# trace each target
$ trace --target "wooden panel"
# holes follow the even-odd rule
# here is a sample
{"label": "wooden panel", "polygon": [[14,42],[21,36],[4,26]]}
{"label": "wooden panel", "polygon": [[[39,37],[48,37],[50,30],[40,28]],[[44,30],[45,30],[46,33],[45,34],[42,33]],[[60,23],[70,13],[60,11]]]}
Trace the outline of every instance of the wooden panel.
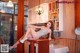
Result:
{"label": "wooden panel", "polygon": [[[60,44],[64,46],[68,46],[69,50],[69,53],[80,53],[80,40],[71,39],[63,38],[57,38],[53,41],[51,41],[55,43],[53,44]],[[43,49],[42,46],[41,48]],[[25,45],[26,47],[26,44]],[[76,44],[76,45],[75,46],[75,44]],[[25,51],[25,53],[26,53],[26,52]]]}
{"label": "wooden panel", "polygon": [[[17,40],[21,38],[23,36],[24,32],[24,0],[18,0],[18,22],[17,27],[18,25],[17,32]],[[17,48],[17,53],[24,53],[23,50],[23,45],[21,44],[19,44]]]}
{"label": "wooden panel", "polygon": [[76,45],[77,49],[76,48],[77,52],[78,53],[80,53],[80,40],[77,41],[77,47]]}
{"label": "wooden panel", "polygon": [[24,53],[28,53],[29,51],[29,42],[26,40],[24,44]]}
{"label": "wooden panel", "polygon": [[80,28],[80,0],[74,0],[76,1],[75,8],[75,22],[77,28],[79,26]]}
{"label": "wooden panel", "polygon": [[49,41],[48,40],[46,41],[40,41],[38,44],[38,53],[49,53]]}
{"label": "wooden panel", "polygon": [[[69,50],[69,53],[80,53],[80,40],[71,39],[67,39],[62,38],[54,40],[57,41],[57,44],[62,44],[60,45],[68,46]],[[75,43],[75,41],[76,41],[76,42]],[[75,44],[76,44],[76,45],[75,46]]]}

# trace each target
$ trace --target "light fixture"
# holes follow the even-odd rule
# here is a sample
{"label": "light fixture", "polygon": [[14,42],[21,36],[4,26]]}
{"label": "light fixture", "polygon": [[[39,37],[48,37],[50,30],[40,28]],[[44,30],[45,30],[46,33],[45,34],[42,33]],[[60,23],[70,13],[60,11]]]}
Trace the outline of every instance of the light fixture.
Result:
{"label": "light fixture", "polygon": [[7,4],[7,7],[14,7],[13,2],[10,0],[9,0]]}
{"label": "light fixture", "polygon": [[35,10],[38,15],[41,15],[44,11],[42,7],[40,5],[40,0],[39,0],[39,4],[38,8],[35,9],[37,10]]}

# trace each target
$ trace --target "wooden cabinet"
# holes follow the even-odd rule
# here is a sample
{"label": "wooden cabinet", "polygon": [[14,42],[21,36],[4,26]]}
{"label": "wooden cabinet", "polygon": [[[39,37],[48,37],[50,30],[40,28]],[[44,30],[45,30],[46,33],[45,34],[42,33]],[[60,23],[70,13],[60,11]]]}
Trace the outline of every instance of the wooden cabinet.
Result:
{"label": "wooden cabinet", "polygon": [[[28,40],[29,43],[30,41],[30,45],[29,49],[30,47],[29,53],[35,53],[35,51],[38,51],[36,53],[49,53],[49,40],[47,39],[39,39],[37,40]],[[38,48],[36,49],[34,49],[34,45],[37,44]],[[25,53],[27,53],[26,48],[24,49],[25,51]],[[27,44],[23,45],[26,46],[27,46]]]}

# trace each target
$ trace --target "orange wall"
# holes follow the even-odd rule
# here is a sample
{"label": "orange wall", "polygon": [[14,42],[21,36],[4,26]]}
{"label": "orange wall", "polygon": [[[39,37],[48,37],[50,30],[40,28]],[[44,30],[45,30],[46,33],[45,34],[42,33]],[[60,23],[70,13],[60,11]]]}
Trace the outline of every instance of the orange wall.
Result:
{"label": "orange wall", "polygon": [[[74,3],[66,4],[68,3],[64,4],[64,10],[63,14],[64,12],[63,25],[63,31],[61,37],[66,38],[75,38],[74,30],[75,28],[75,4]],[[68,1],[75,1],[73,0],[65,0]]]}
{"label": "orange wall", "polygon": [[80,0],[76,0],[74,1],[79,2],[75,4],[75,9],[76,17],[75,15],[76,19],[75,21],[76,27],[80,27]]}

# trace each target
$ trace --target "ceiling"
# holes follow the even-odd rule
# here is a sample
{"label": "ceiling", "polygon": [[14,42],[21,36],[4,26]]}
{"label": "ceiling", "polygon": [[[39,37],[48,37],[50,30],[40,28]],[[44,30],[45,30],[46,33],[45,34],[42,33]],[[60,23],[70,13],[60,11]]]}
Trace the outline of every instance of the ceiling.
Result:
{"label": "ceiling", "polygon": [[[56,0],[39,0],[43,3],[46,2],[50,3],[48,2],[54,2]],[[24,0],[24,4],[27,5],[29,5],[29,2],[30,4],[32,0],[25,0]],[[15,3],[18,3],[18,0],[12,0],[14,4]],[[0,0],[1,1],[9,2],[8,1],[10,0]],[[33,0],[34,1],[40,1],[38,0]]]}

